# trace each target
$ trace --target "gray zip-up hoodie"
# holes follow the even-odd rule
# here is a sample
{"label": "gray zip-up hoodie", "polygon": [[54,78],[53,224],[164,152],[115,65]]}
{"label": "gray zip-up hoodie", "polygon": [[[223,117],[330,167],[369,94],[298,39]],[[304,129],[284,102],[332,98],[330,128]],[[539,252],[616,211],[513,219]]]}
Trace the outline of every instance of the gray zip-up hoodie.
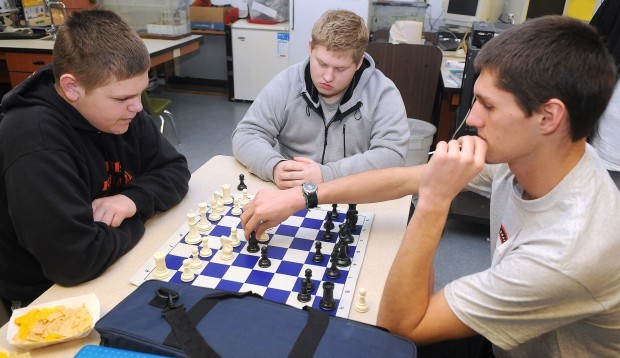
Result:
{"label": "gray zip-up hoodie", "polygon": [[278,162],[296,157],[310,158],[320,164],[324,181],[368,170],[396,166],[403,166],[408,147],[409,131],[404,103],[398,90],[392,81],[375,68],[374,60],[366,53],[363,62],[340,101],[337,112],[333,119],[324,120],[318,92],[311,80],[309,60],[291,66],[271,80],[259,94],[233,133],[232,142],[234,156],[253,173],[265,180],[273,180],[273,169]]}

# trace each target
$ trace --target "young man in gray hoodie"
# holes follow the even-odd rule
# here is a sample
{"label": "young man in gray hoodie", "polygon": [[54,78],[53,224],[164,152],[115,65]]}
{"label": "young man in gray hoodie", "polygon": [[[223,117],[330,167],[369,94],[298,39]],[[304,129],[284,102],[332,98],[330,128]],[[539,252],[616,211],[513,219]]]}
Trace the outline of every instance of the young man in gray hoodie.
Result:
{"label": "young man in gray hoodie", "polygon": [[293,65],[275,77],[260,93],[233,133],[232,142],[234,156],[253,173],[265,180],[272,181],[281,188],[297,187],[307,181],[318,183],[367,170],[398,166],[403,166],[408,147],[409,131],[404,103],[398,90],[392,81],[375,68],[374,60],[364,52],[367,46],[369,35],[363,19],[350,11],[334,10],[324,13],[315,24],[312,31],[312,39],[309,44],[310,56],[306,61]]}

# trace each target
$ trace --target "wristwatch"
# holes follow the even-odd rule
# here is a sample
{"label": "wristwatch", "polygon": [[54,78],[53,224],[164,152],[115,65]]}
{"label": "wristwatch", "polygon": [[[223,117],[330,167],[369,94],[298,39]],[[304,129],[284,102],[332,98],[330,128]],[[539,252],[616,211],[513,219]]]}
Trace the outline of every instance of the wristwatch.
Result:
{"label": "wristwatch", "polygon": [[310,209],[318,207],[318,199],[317,194],[318,188],[316,184],[309,181],[302,184],[302,192],[304,196],[306,205],[306,209]]}

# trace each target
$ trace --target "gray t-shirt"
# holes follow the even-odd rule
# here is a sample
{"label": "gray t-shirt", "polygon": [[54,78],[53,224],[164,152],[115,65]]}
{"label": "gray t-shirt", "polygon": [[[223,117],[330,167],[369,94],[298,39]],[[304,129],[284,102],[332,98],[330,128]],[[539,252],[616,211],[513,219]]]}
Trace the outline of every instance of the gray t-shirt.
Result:
{"label": "gray t-shirt", "polygon": [[481,174],[470,183],[469,189],[484,194],[491,194],[491,245],[492,263],[490,269],[461,278],[445,286],[445,296],[452,310],[462,322],[491,341],[497,357],[537,357],[584,356],[603,357],[616,356],[620,350],[620,225],[620,193],[610,178],[593,148],[588,145],[585,154],[577,165],[550,193],[536,200],[522,200],[522,190],[507,165],[487,165]]}

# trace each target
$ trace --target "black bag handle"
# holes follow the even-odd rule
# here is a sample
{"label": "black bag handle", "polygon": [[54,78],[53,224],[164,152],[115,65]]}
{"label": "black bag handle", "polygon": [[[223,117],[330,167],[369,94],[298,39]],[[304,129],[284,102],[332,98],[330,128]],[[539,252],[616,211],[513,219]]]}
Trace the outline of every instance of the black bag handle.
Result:
{"label": "black bag handle", "polygon": [[[240,293],[226,292],[216,292],[205,296],[201,299],[186,313],[182,306],[165,311],[164,314],[172,329],[170,333],[162,343],[167,346],[184,350],[191,358],[198,357],[220,357],[197,331],[196,326],[218,302],[231,298],[255,297],[263,299],[260,295],[248,291]],[[292,348],[289,357],[312,357],[317,349],[329,323],[329,315],[306,305],[303,309],[308,312],[308,321]]]}
{"label": "black bag handle", "polygon": [[303,309],[308,312],[308,321],[305,326],[294,345],[289,355],[290,358],[305,357],[312,358],[326,330],[329,323],[329,315],[323,312],[317,310],[309,306],[305,306]]}

